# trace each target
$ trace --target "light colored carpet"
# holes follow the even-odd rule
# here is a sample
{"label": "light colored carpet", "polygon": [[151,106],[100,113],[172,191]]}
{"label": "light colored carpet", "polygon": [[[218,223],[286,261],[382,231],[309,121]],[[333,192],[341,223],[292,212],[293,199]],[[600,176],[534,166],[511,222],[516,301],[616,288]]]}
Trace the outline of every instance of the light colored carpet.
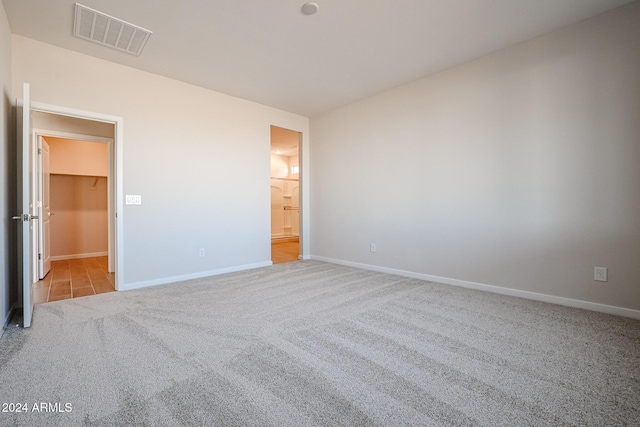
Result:
{"label": "light colored carpet", "polygon": [[[134,291],[112,293],[36,306],[32,329],[10,328],[0,340],[0,403],[27,403],[29,413],[0,413],[0,425],[72,425],[332,426],[407,425],[562,426],[640,425],[640,321],[313,261],[305,261]],[[61,405],[71,404],[72,412],[33,412],[33,405],[42,402]]]}

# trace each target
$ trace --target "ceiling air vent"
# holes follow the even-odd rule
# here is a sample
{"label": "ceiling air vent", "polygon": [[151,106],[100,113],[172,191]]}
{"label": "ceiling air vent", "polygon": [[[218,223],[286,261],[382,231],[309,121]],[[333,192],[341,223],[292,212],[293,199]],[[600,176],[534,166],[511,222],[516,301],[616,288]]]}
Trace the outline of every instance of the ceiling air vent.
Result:
{"label": "ceiling air vent", "polygon": [[80,4],[76,3],[74,27],[74,36],[138,56],[140,54],[152,32],[137,26],[97,11]]}

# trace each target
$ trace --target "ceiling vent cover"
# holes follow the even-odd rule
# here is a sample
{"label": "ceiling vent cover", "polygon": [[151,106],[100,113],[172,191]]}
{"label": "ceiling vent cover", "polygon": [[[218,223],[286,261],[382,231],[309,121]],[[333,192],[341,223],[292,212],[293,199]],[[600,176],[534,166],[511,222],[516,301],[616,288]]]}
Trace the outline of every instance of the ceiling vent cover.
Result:
{"label": "ceiling vent cover", "polygon": [[152,32],[145,29],[97,11],[80,4],[76,3],[74,27],[74,36],[138,56],[139,56],[147,41]]}

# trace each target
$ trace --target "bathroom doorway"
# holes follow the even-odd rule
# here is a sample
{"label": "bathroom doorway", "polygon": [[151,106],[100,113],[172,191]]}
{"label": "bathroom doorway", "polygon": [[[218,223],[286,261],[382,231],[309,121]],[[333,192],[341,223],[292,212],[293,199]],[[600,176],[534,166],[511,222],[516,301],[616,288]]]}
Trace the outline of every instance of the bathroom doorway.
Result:
{"label": "bathroom doorway", "polygon": [[292,130],[271,126],[271,147],[270,151],[271,171],[271,234],[272,260],[274,264],[297,261],[300,255],[300,133]]}

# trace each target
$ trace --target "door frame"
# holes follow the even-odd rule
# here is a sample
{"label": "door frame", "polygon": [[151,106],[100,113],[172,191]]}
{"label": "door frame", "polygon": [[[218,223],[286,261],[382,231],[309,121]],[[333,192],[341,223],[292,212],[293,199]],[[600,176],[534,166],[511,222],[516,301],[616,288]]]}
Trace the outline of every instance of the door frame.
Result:
{"label": "door frame", "polygon": [[34,149],[35,143],[31,139],[31,111],[30,88],[29,83],[23,83],[23,98],[17,100],[17,119],[16,123],[17,149],[17,155],[16,159],[18,172],[17,179],[17,201],[18,215],[12,217],[13,221],[19,219],[17,245],[18,252],[17,256],[19,276],[18,302],[23,308],[23,324],[25,328],[30,327],[33,313],[33,287],[34,281],[32,275],[34,259],[33,254],[33,248],[35,237],[33,221],[38,219],[33,202],[35,197],[33,193],[34,183],[33,177],[34,165]]}
{"label": "door frame", "polygon": [[[115,193],[114,183],[113,154],[114,138],[100,137],[92,135],[74,133],[63,131],[56,131],[40,128],[36,128],[32,130],[34,140],[39,141],[39,139],[49,137],[71,139],[81,141],[99,143],[104,143],[108,145],[108,157],[107,196],[108,204],[107,208],[108,216],[108,254],[109,264],[108,269],[110,273],[116,271],[115,262],[115,244],[116,239],[115,232],[116,228],[114,220],[115,216],[114,210],[115,206],[114,199]],[[37,164],[36,182],[38,186],[36,194],[40,195],[42,190],[43,173],[40,160]],[[41,251],[42,236],[40,236],[42,220],[40,221],[38,229],[38,251],[35,255],[36,259]],[[41,276],[42,262],[39,260],[35,278]],[[40,215],[42,209],[39,202],[38,206]]]}
{"label": "door frame", "polygon": [[[299,190],[299,251],[298,260],[304,260],[311,259],[310,252],[310,241],[309,237],[310,233],[309,206],[309,151],[308,128],[301,130],[300,128],[289,123],[281,123],[271,122],[268,129],[269,133],[268,157],[270,165],[270,157],[271,141],[270,132],[272,126],[298,133],[298,150],[299,172],[298,180]],[[271,248],[271,212],[270,199],[271,175],[269,172],[269,187],[269,248]],[[270,254],[269,260],[272,259]]]}
{"label": "door frame", "polygon": [[[45,248],[47,244],[49,245],[47,253],[49,257],[49,268],[50,266],[50,239],[45,236],[45,218],[44,211],[45,207],[44,202],[45,198],[44,189],[44,169],[45,143],[48,148],[48,144],[40,134],[32,131],[32,136],[35,140],[37,151],[37,161],[35,165],[36,171],[36,196],[38,200],[36,207],[38,210],[37,245],[37,266],[34,266],[34,281],[43,279],[48,272],[44,273],[47,257],[45,257]],[[49,211],[47,215],[50,227],[50,190],[47,196],[49,203]],[[50,158],[48,158],[47,169],[50,165]],[[50,236],[50,228],[49,229],[49,238]]]}
{"label": "door frame", "polygon": [[[109,142],[109,169],[112,179],[109,187],[113,193],[109,195],[109,226],[114,228],[109,233],[109,269],[115,270],[115,290],[124,289],[124,242],[123,223],[124,219],[123,210],[123,148],[124,142],[123,125],[124,119],[121,117],[86,111],[32,101],[31,106],[31,111],[35,111],[93,121],[108,123],[114,125],[114,135],[113,140]],[[37,265],[37,247],[31,253],[32,260]],[[47,131],[47,136],[55,136],[53,131]],[[94,139],[99,137],[90,136]],[[72,135],[70,132],[65,134]]]}

